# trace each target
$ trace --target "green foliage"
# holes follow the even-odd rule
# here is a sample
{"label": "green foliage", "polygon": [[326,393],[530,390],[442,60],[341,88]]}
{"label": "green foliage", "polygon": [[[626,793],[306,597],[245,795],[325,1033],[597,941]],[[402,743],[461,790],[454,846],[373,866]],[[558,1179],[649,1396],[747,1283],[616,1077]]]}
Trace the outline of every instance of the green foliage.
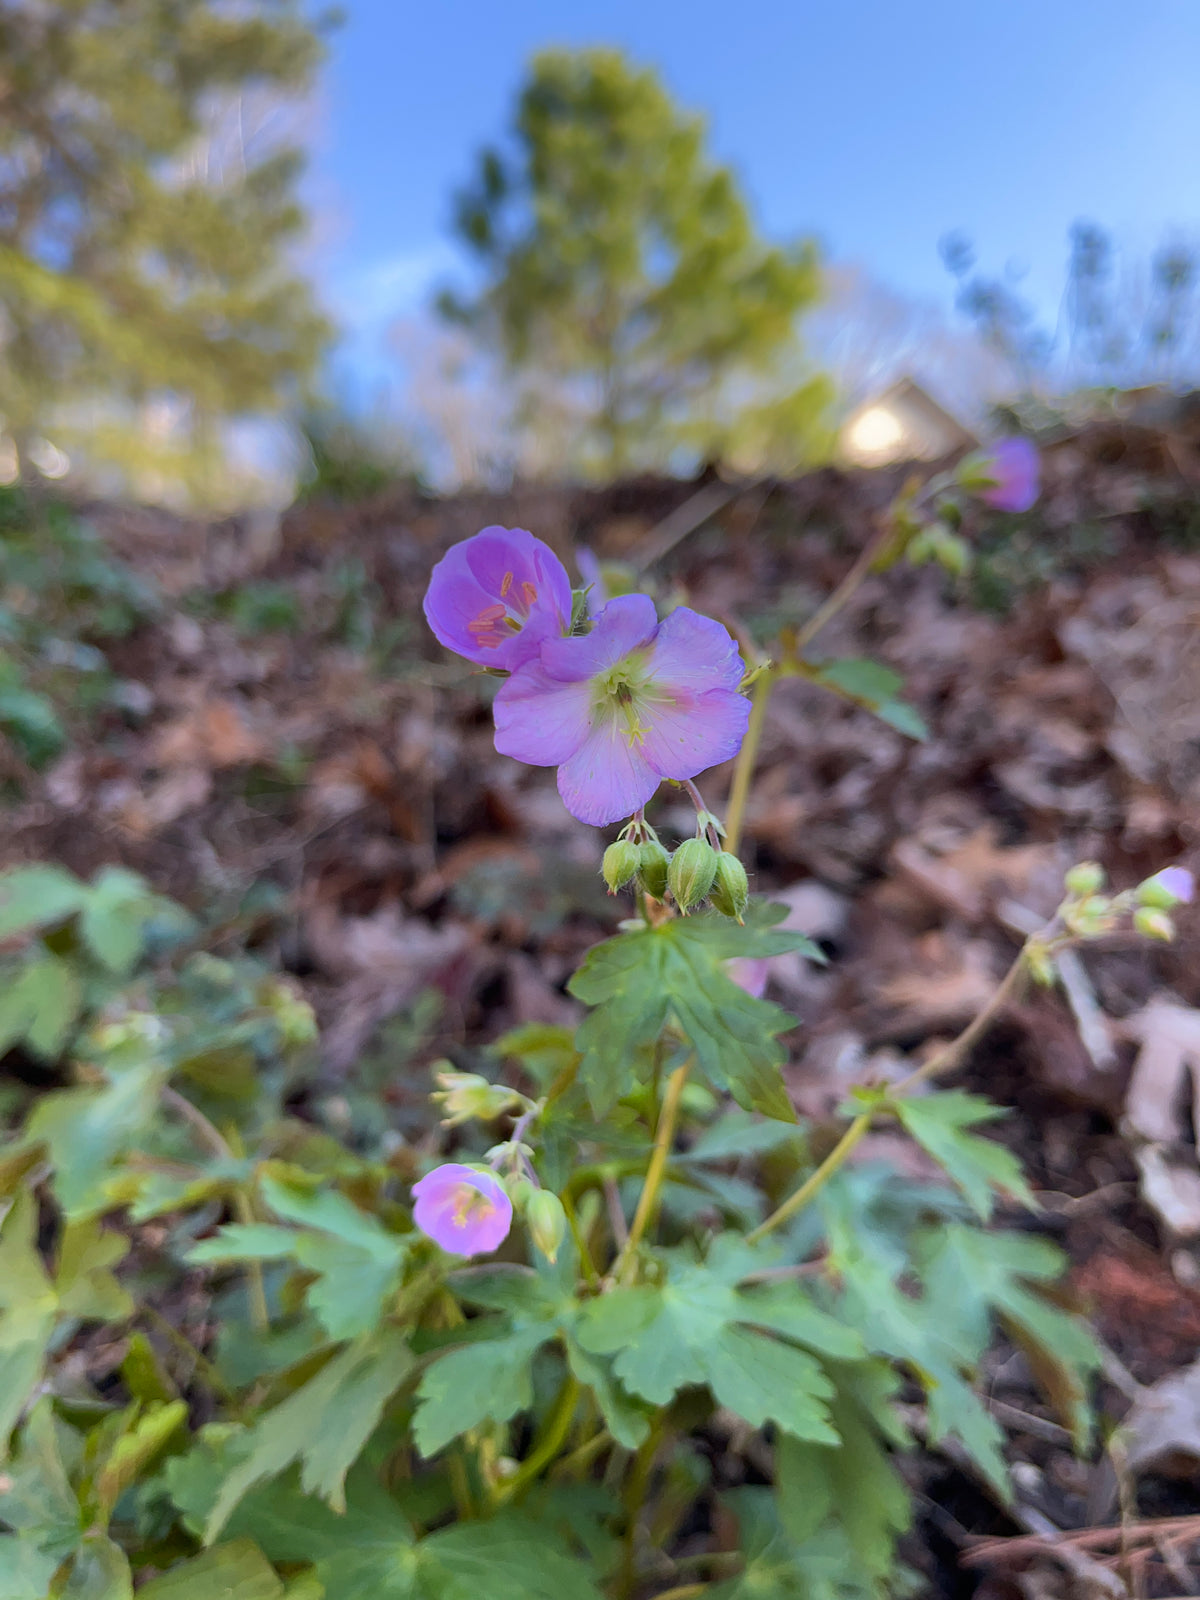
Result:
{"label": "green foliage", "polygon": [[751,997],[730,978],[724,963],[733,956],[764,956],[798,949],[819,960],[820,952],[802,936],[769,930],[787,914],[783,907],[761,907],[743,929],[719,915],[701,915],[626,932],[595,947],[571,981],[570,992],[594,1008],[579,1030],[577,1043],[582,1056],[580,1075],[598,1118],[631,1088],[631,1068],[638,1054],[654,1046],[668,1020],[678,1027],[695,1053],[699,1067],[716,1087],[729,1090],[743,1107],[791,1122],[795,1117],[778,1069],[785,1056],[776,1036],[794,1025],[794,1019],[776,1005]]}
{"label": "green foliage", "polygon": [[291,271],[286,257],[304,222],[297,198],[298,152],[269,132],[269,114],[307,91],[320,46],[298,0],[268,0],[236,10],[208,0],[180,7],[174,0],[134,0],[115,9],[102,0],[65,5],[0,4],[0,52],[6,64],[7,111],[0,137],[6,180],[5,222],[0,231],[0,296],[7,330],[0,410],[23,456],[46,430],[57,440],[83,437],[94,459],[146,465],[145,407],[185,399],[193,408],[182,444],[160,454],[158,465],[178,471],[206,456],[212,420],[277,405],[291,383],[311,371],[325,333],[307,288]]}
{"label": "green foliage", "polygon": [[[57,1066],[69,1049],[77,1080],[35,1095],[0,1167],[0,1438],[12,1444],[0,1506],[0,1586],[18,1598],[203,1600],[218,1589],[241,1600],[473,1600],[482,1589],[505,1600],[602,1600],[669,1582],[676,1529],[722,1500],[742,1531],[738,1551],[712,1554],[711,1593],[731,1600],[763,1593],[874,1600],[903,1590],[895,1553],[911,1509],[895,1458],[912,1444],[895,1402],[902,1376],[921,1387],[928,1440],[956,1439],[1003,1494],[1002,1436],[973,1385],[998,1325],[1024,1350],[1081,1443],[1087,1435],[1086,1380],[1097,1359],[1090,1337],[1052,1297],[1062,1259],[1038,1236],[985,1230],[950,1189],[917,1188],[872,1168],[844,1171],[786,1231],[750,1245],[740,1229],[812,1168],[805,1131],[784,1120],[778,1036],[792,1019],[729,982],[726,961],[811,946],[778,928],[780,909],[750,902],[746,925],[708,914],[634,928],[592,950],[573,987],[591,1012],[578,1030],[532,1023],[495,1042],[493,1056],[520,1066],[522,1091],[490,1092],[482,1076],[442,1078],[465,1093],[451,1137],[470,1142],[480,1113],[493,1139],[506,1118],[520,1121],[491,1153],[519,1203],[503,1259],[463,1266],[413,1226],[405,1197],[411,1157],[378,1136],[342,1143],[287,1110],[314,1028],[295,992],[248,961],[219,959],[195,947],[199,930],[129,873],[107,868],[89,885],[57,867],[32,864],[0,876],[0,933],[14,977],[0,1000],[22,1019],[21,1046]],[[870,1114],[897,1118],[949,1173],[982,1220],[996,1191],[1027,1199],[1013,1158],[975,1131],[995,1109],[958,1091],[892,1099],[879,1090]],[[613,1221],[613,1208],[632,1207],[662,1149],[663,1083],[694,1059],[697,1075],[677,1092],[679,1148],[664,1149],[657,1221]],[[726,1493],[708,1465],[713,1432],[774,1457],[774,1488]],[[103,1388],[60,1357],[94,1334],[128,1352]],[[193,1349],[174,1308],[206,1294],[216,1340]],[[551,1261],[533,1239],[549,1211],[569,1224]],[[419,1038],[431,1013],[404,1024]]]}
{"label": "green foliage", "polygon": [[0,486],[0,753],[7,742],[23,762],[40,770],[61,754],[74,727],[101,714],[124,711],[137,694],[114,676],[103,650],[108,640],[124,636],[137,621],[151,614],[157,604],[152,588],[108,552],[94,532],[63,505],[34,503],[18,488]]}
{"label": "green foliage", "polygon": [[823,662],[815,669],[814,680],[834,690],[871,711],[882,720],[910,737],[923,740],[929,735],[924,721],[913,707],[897,697],[904,683],[900,675],[881,664],[868,659],[848,658]]}
{"label": "green foliage", "polygon": [[993,1193],[997,1190],[1032,1207],[1035,1203],[1015,1156],[1003,1146],[969,1133],[968,1129],[1001,1116],[1001,1110],[981,1098],[958,1091],[944,1091],[930,1096],[898,1098],[894,1103],[895,1112],[906,1131],[948,1172],[982,1220],[987,1221],[992,1212]]}
{"label": "green foliage", "polygon": [[474,328],[518,374],[527,376],[528,421],[555,438],[568,418],[563,446],[571,466],[614,475],[647,466],[667,467],[681,447],[702,458],[724,453],[790,468],[825,441],[817,422],[830,397],[824,381],[802,371],[795,324],[819,291],[812,245],[767,246],[758,238],[734,174],[706,156],[702,120],[679,110],[652,71],[634,68],[616,51],[548,51],[536,57],[517,105],[511,150],[484,150],[475,179],[458,199],[457,230],[484,270],[484,288],[473,302],[445,296],[443,310]]}

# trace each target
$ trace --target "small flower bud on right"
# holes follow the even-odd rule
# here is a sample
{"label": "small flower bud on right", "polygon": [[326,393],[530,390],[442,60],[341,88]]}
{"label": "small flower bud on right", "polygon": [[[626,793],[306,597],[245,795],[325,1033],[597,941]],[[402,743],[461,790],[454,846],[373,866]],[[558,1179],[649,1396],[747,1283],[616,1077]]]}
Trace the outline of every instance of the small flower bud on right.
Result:
{"label": "small flower bud on right", "polygon": [[1140,905],[1160,910],[1169,910],[1192,901],[1195,890],[1193,875],[1185,868],[1175,866],[1164,869],[1139,885],[1135,892]]}
{"label": "small flower bud on right", "polygon": [[614,894],[631,880],[638,871],[640,855],[638,846],[626,839],[618,839],[604,851],[601,872],[610,894]]}
{"label": "small flower bud on right", "polygon": [[561,1201],[553,1192],[545,1189],[536,1189],[528,1198],[524,1207],[525,1220],[534,1243],[539,1251],[552,1263],[556,1262],[559,1248],[566,1232],[567,1222],[565,1211]]}
{"label": "small flower bud on right", "polygon": [[736,856],[727,851],[719,854],[711,895],[712,905],[722,914],[741,922],[749,899],[748,878],[744,867]]}
{"label": "small flower bud on right", "polygon": [[718,853],[703,839],[693,838],[686,841],[677,848],[671,860],[668,876],[669,887],[681,911],[686,912],[702,902],[712,889],[719,862]]}
{"label": "small flower bud on right", "polygon": [[1169,943],[1175,936],[1175,928],[1171,919],[1164,911],[1151,907],[1141,906],[1134,912],[1133,923],[1136,931],[1146,937]]}
{"label": "small flower bud on right", "polygon": [[1089,861],[1075,865],[1064,876],[1064,886],[1070,895],[1081,898],[1098,893],[1105,887],[1106,875],[1102,865]]}
{"label": "small flower bud on right", "polygon": [[645,893],[655,900],[662,900],[667,892],[670,855],[658,840],[647,840],[639,846],[638,879]]}

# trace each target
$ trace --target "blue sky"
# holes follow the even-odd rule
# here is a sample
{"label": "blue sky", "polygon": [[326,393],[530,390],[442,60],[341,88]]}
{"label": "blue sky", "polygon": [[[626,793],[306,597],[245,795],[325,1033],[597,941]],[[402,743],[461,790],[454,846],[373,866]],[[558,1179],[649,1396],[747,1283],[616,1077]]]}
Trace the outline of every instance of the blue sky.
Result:
{"label": "blue sky", "polygon": [[363,374],[389,318],[414,310],[455,263],[448,225],[451,191],[469,173],[477,147],[502,133],[529,54],[543,45],[612,44],[657,67],[681,103],[708,115],[713,153],[737,168],[767,234],[815,234],[833,258],[861,263],[877,278],[906,294],[949,302],[951,286],[938,257],[938,239],[952,228],[966,229],[991,272],[1013,264],[1030,296],[1052,316],[1060,287],[1068,226],[1077,216],[1099,221],[1133,252],[1153,249],[1169,230],[1200,237],[1200,3],[1196,0],[869,0],[744,0],[739,4],[675,0],[439,0],[348,0],[344,26],[334,35],[313,142],[309,195],[319,214],[315,266],[331,306],[355,331],[346,353],[351,366]]}

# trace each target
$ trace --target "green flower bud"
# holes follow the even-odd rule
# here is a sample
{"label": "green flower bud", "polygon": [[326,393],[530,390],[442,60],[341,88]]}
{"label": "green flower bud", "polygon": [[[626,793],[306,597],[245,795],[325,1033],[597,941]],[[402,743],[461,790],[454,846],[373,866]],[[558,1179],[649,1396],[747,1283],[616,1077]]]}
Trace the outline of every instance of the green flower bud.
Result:
{"label": "green flower bud", "polygon": [[692,838],[680,845],[672,857],[668,873],[668,884],[680,910],[686,912],[703,901],[712,889],[719,861],[718,853],[702,838]]}
{"label": "green flower bud", "polygon": [[657,900],[662,900],[666,893],[668,882],[668,872],[671,856],[658,840],[648,840],[640,845],[638,852],[638,875],[639,881],[646,894]]}
{"label": "green flower bud", "polygon": [[1064,885],[1069,894],[1080,898],[1096,894],[1104,888],[1106,881],[1106,874],[1102,866],[1095,862],[1088,861],[1075,865],[1065,874]]}
{"label": "green flower bud", "polygon": [[939,565],[952,576],[960,577],[969,570],[972,560],[972,554],[969,546],[955,532],[939,527],[935,532],[932,554]]}
{"label": "green flower bud", "polygon": [[479,1075],[443,1069],[435,1074],[440,1089],[431,1095],[431,1099],[442,1106],[447,1115],[443,1125],[452,1126],[472,1120],[490,1121],[507,1111],[516,1109],[521,1103],[521,1097],[512,1089],[490,1083]]}
{"label": "green flower bud", "polygon": [[1175,938],[1175,928],[1171,918],[1163,911],[1154,907],[1141,906],[1134,912],[1133,923],[1136,931],[1146,937],[1160,941],[1169,942]]}
{"label": "green flower bud", "polygon": [[627,839],[619,839],[607,847],[604,853],[601,872],[610,893],[614,894],[632,879],[638,870],[640,855],[639,847]]}
{"label": "green flower bud", "polygon": [[525,1217],[531,1238],[539,1251],[553,1264],[557,1259],[558,1251],[566,1232],[567,1220],[562,1202],[551,1190],[537,1188],[526,1200],[524,1210]]}
{"label": "green flower bud", "polygon": [[744,867],[738,858],[726,850],[719,854],[711,895],[712,904],[722,914],[742,923],[749,896],[748,878]]}

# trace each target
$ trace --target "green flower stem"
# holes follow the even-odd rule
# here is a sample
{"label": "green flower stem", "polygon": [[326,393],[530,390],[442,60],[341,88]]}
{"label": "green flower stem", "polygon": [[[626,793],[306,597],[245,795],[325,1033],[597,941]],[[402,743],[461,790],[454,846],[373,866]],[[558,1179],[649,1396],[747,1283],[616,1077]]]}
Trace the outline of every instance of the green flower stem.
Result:
{"label": "green flower stem", "polygon": [[568,1372],[564,1379],[551,1411],[547,1417],[539,1438],[516,1472],[497,1487],[493,1496],[498,1505],[513,1498],[537,1478],[542,1471],[557,1455],[567,1437],[580,1395],[580,1386],[574,1375]]}
{"label": "green flower stem", "polygon": [[[959,1064],[996,1019],[1014,994],[1025,970],[1029,945],[1036,940],[1045,945],[1045,933],[1040,933],[1028,940],[982,1010],[957,1037],[894,1087],[889,1094],[890,1100],[908,1094],[919,1085]],[[754,1243],[785,1223],[801,1211],[840,1169],[871,1127],[875,1114],[872,1108],[855,1117],[832,1150],[801,1186],[756,1228],[747,1235],[747,1243]]]}
{"label": "green flower stem", "polygon": [[869,1130],[872,1122],[872,1112],[864,1112],[855,1118],[835,1146],[804,1183],[766,1219],[747,1235],[747,1243],[753,1244],[789,1220],[807,1205],[825,1184],[844,1164],[853,1150]]}
{"label": "green flower stem", "polygon": [[582,1475],[593,1460],[601,1451],[613,1443],[612,1435],[605,1429],[601,1429],[576,1449],[559,1460],[555,1465],[554,1471],[556,1479]]}
{"label": "green flower stem", "polygon": [[586,1239],[583,1234],[573,1196],[565,1189],[561,1198],[568,1224],[579,1258],[582,1272],[590,1289],[598,1289],[600,1282],[600,1276],[594,1264]]}
{"label": "green flower stem", "polygon": [[636,1253],[655,1211],[673,1140],[682,1096],[691,1065],[690,1058],[669,1075],[658,1122],[654,1146],[627,1240],[610,1274],[611,1280],[621,1283],[630,1282],[636,1269]]}
{"label": "green flower stem", "polygon": [[659,1594],[655,1600],[693,1600],[704,1593],[710,1585],[703,1583],[693,1583],[675,1587]]}
{"label": "green flower stem", "polygon": [[623,1494],[625,1517],[622,1558],[617,1591],[620,1600],[631,1600],[637,1586],[636,1553],[636,1540],[638,1519],[644,1503],[650,1475],[665,1434],[665,1415],[660,1412],[656,1417],[646,1438],[635,1453]]}
{"label": "green flower stem", "polygon": [[893,1096],[907,1094],[918,1085],[956,1066],[969,1052],[1014,995],[1026,970],[1028,940],[984,1008],[958,1036],[895,1086]]}

